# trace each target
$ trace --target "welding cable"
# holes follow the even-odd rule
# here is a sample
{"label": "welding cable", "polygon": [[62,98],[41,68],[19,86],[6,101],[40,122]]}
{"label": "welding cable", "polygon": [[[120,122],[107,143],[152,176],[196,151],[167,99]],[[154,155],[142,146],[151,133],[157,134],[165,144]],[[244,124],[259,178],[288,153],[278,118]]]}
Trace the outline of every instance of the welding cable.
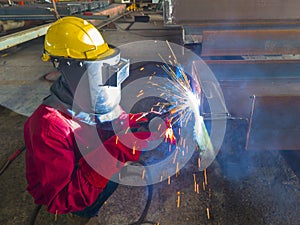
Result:
{"label": "welding cable", "polygon": [[22,148],[17,150],[10,156],[5,164],[1,167],[0,171],[0,175],[2,175],[6,170],[11,163],[27,148],[24,145]]}
{"label": "welding cable", "polygon": [[42,206],[43,205],[36,205],[36,206],[30,218],[30,220],[29,225],[35,225],[36,220]]}
{"label": "welding cable", "polygon": [[[147,177],[148,183],[147,187],[148,193],[148,195],[145,207],[138,220],[127,225],[137,225],[148,224],[152,224],[154,225],[158,223],[151,221],[149,221],[145,220],[149,210],[152,199],[153,191],[152,179],[150,171],[148,171],[147,169],[145,170]],[[139,161],[134,163],[135,164],[140,164],[145,167],[148,165],[143,161]]]}

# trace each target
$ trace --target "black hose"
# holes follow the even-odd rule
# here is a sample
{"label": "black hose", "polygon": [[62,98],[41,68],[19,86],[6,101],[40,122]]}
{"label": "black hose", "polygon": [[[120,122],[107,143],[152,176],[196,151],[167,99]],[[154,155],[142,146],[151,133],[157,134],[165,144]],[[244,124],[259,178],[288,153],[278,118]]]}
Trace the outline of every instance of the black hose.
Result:
{"label": "black hose", "polygon": [[[151,221],[147,221],[145,220],[152,200],[153,190],[152,180],[150,172],[147,173],[148,177],[148,182],[149,184],[147,185],[148,195],[146,204],[144,209],[139,219],[135,222],[128,224],[131,225],[141,225],[146,223],[151,224],[156,224],[156,223]],[[144,166],[146,166],[146,163],[142,161],[137,162],[141,164]]]}
{"label": "black hose", "polygon": [[42,206],[43,205],[37,205],[34,210],[31,216],[30,220],[29,225],[35,225],[36,220]]}

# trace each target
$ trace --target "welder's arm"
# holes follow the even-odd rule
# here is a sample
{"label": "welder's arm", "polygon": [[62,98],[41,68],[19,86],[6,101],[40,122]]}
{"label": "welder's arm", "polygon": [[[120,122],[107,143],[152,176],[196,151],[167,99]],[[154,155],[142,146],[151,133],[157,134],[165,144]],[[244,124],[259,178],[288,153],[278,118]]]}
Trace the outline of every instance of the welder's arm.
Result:
{"label": "welder's arm", "polygon": [[[116,120],[114,122],[116,126],[115,126],[117,129],[117,132],[121,130],[125,130],[129,127],[131,128],[132,132],[143,130],[144,131],[149,131],[148,126],[151,120],[157,117],[158,118],[162,118],[160,119],[165,120],[165,115],[158,112],[152,111],[150,112],[142,112],[134,114],[129,113],[131,114],[124,113]],[[145,129],[140,129],[140,128],[144,128]],[[121,128],[118,129],[118,126],[119,127]]]}
{"label": "welder's arm", "polygon": [[[96,187],[104,188],[108,181],[111,177],[122,169],[126,162],[131,161],[138,161],[142,151],[142,149],[147,148],[149,140],[157,138],[156,136],[147,132],[135,132],[137,133],[124,134],[120,136],[114,136],[105,141],[101,146],[95,150],[90,152],[79,160],[79,167],[90,184]],[[126,143],[122,143],[122,140],[126,140]]]}
{"label": "welder's arm", "polygon": [[[100,146],[95,150],[87,154],[80,160],[79,165],[81,170],[84,171],[85,176],[92,185],[103,188],[111,177],[116,173],[121,170],[125,163],[129,161],[135,161],[139,160],[142,150],[148,147],[149,141],[160,139],[162,132],[150,132],[146,129],[139,129],[144,125],[149,123],[150,119],[154,118],[154,115],[159,115],[159,113],[153,112],[147,113],[141,112],[143,113],[131,114],[124,113],[118,118],[110,123],[114,123],[112,128],[116,134],[103,141],[103,145]],[[97,126],[99,136],[105,132],[105,128],[108,124],[107,123],[103,124],[99,123]]]}
{"label": "welder's arm", "polygon": [[[72,142],[71,137],[67,137],[55,127],[55,121],[53,121],[47,129],[41,129],[42,126],[47,127],[47,124],[35,125],[31,127],[26,126],[25,133],[25,139],[27,148],[26,155],[26,175],[28,183],[27,189],[34,198],[36,204],[40,204],[47,205],[47,210],[52,213],[62,214],[81,210],[90,205],[94,202],[103,189],[95,187],[89,184],[84,176],[84,171],[75,168],[76,161],[75,160],[73,146],[69,146]],[[28,132],[29,128],[33,132]]]}

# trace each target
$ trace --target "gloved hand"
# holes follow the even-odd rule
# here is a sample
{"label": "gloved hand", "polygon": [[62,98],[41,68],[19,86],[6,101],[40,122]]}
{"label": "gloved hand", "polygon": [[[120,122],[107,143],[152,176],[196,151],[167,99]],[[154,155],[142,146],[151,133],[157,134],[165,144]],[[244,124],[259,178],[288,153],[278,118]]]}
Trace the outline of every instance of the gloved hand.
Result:
{"label": "gloved hand", "polygon": [[[160,118],[162,114],[158,112],[152,111],[150,112],[144,112],[133,114],[130,113],[130,114],[123,113],[115,122],[116,127],[121,127],[121,130],[128,129],[128,127],[130,128],[132,132],[141,131],[150,131],[148,126],[151,120],[155,118],[155,117],[159,117]],[[160,124],[157,124],[157,128],[158,126]]]}
{"label": "gloved hand", "polygon": [[[93,151],[87,153],[84,157],[79,160],[79,168],[82,172],[84,176],[91,185],[101,188],[105,188],[108,181],[113,175],[120,171],[126,162],[131,161],[136,161],[139,159],[142,149],[147,148],[149,141],[159,138],[154,134],[147,132],[137,132],[135,133],[123,134],[119,136],[114,135],[103,143],[103,144]],[[126,143],[122,143],[121,140],[126,140]]]}
{"label": "gloved hand", "polygon": [[137,132],[139,128],[143,125],[148,123],[148,119],[143,115],[146,113],[128,114],[124,112],[119,116],[119,118],[112,121],[101,122],[98,120],[96,120],[97,125],[97,129],[99,136],[100,137],[102,141],[104,141],[116,134],[120,134],[122,132],[126,132],[127,133],[129,128],[132,132]]}

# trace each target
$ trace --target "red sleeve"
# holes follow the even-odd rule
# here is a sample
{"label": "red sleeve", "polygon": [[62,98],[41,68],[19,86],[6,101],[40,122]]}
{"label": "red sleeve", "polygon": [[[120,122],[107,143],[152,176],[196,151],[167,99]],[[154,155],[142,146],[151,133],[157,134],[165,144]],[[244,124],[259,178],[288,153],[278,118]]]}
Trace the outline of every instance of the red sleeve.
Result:
{"label": "red sleeve", "polygon": [[148,143],[153,137],[158,138],[154,135],[151,136],[149,132],[137,132],[133,134],[130,133],[112,137],[107,140],[95,150],[88,153],[79,161],[79,165],[88,181],[94,186],[103,188],[107,183],[109,178],[121,170],[126,162],[131,161],[133,162],[138,160],[141,154],[142,150],[148,146]]}
{"label": "red sleeve", "polygon": [[76,168],[76,161],[74,151],[75,142],[71,135],[72,131],[69,120],[63,117],[55,110],[51,111],[47,111],[45,107],[40,107],[28,120],[25,125],[24,135],[27,149],[26,154],[26,175],[28,183],[28,191],[34,198],[36,204],[42,204],[47,205],[47,210],[52,213],[66,213],[81,210],[90,205],[94,202],[103,189],[101,188],[92,186],[84,177],[81,170]]}

